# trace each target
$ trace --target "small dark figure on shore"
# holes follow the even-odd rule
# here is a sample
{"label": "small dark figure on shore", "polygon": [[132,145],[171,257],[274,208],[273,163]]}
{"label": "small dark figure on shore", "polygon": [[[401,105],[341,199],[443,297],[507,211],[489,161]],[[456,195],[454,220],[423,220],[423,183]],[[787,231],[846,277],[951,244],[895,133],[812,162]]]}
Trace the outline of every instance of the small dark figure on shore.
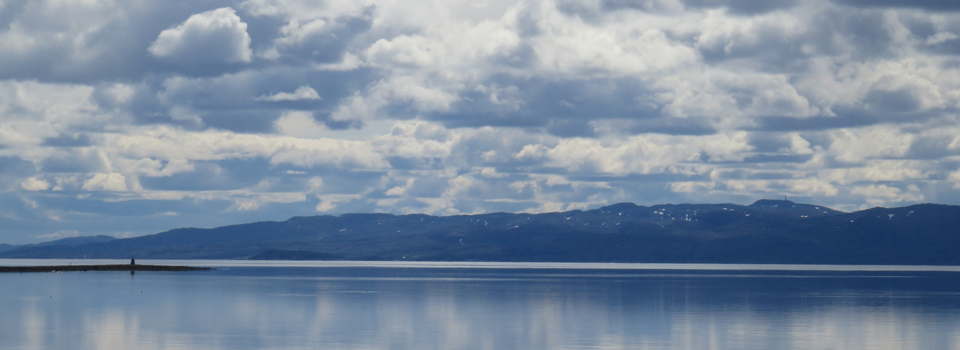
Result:
{"label": "small dark figure on shore", "polygon": [[131,259],[130,265],[135,265],[135,259]]}

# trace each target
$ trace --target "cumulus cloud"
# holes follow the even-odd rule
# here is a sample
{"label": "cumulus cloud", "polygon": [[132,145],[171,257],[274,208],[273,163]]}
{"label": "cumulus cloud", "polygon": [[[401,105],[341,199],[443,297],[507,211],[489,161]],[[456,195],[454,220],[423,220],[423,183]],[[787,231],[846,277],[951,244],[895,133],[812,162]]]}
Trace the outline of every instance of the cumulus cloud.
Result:
{"label": "cumulus cloud", "polygon": [[[450,214],[507,211],[540,212],[588,208],[611,203],[748,202],[784,195],[845,210],[928,201],[960,204],[960,142],[957,112],[960,108],[960,12],[947,2],[824,0],[658,0],[640,1],[520,0],[426,3],[385,1],[225,0],[162,3],[103,1],[41,1],[5,2],[0,22],[0,223],[6,228],[0,242],[24,241],[59,230],[77,230],[89,234],[144,234],[181,226],[201,227],[319,213],[374,212]],[[105,217],[118,227],[112,232],[97,226]]]}
{"label": "cumulus cloud", "polygon": [[50,183],[45,180],[34,177],[31,177],[20,183],[20,187],[28,191],[41,191],[46,190],[50,188]]}
{"label": "cumulus cloud", "polygon": [[117,173],[110,173],[108,174],[100,173],[95,175],[85,182],[81,188],[87,191],[108,191],[121,192],[129,190],[126,177],[124,175]]}
{"label": "cumulus cloud", "polygon": [[899,188],[886,185],[869,185],[855,187],[851,190],[851,194],[865,197],[867,204],[873,206],[879,206],[893,203],[912,202],[919,202],[924,200],[924,196],[919,193],[919,188],[913,185],[908,186],[906,192]]}
{"label": "cumulus cloud", "polygon": [[287,112],[275,122],[275,128],[282,134],[302,138],[318,138],[326,132],[328,132],[327,128],[317,122],[311,113],[307,112]]}
{"label": "cumulus cloud", "polygon": [[209,160],[244,159],[261,157],[268,159],[273,164],[288,164],[305,167],[310,167],[321,164],[342,167],[355,167],[361,169],[374,169],[386,166],[383,156],[374,152],[369,144],[353,141],[326,138],[312,140],[280,136],[265,136],[215,131],[191,132],[170,128],[143,129],[141,133],[106,136],[106,143],[113,145],[112,151],[127,157],[139,158]]}
{"label": "cumulus cloud", "polygon": [[250,62],[253,56],[250,47],[251,39],[247,32],[247,24],[242,21],[233,8],[226,7],[196,14],[191,16],[181,24],[162,31],[153,43],[148,48],[149,53],[161,60],[185,65],[194,64],[239,63]]}
{"label": "cumulus cloud", "polygon": [[859,162],[865,159],[877,157],[900,157],[906,154],[914,141],[915,136],[901,132],[896,128],[888,126],[879,126],[853,130],[849,129],[842,129],[832,133],[833,142],[830,146],[830,150],[836,155],[836,159],[845,162]]}
{"label": "cumulus cloud", "polygon": [[273,102],[284,101],[311,100],[320,100],[321,98],[315,89],[307,85],[298,87],[293,93],[284,92],[280,92],[269,96],[265,95],[258,98],[256,100],[265,101],[269,101]]}

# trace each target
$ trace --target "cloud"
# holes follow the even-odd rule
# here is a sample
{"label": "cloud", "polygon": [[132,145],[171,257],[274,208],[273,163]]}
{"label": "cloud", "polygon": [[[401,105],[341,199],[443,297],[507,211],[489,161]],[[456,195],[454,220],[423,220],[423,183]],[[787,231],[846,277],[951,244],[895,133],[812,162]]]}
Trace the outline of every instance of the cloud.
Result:
{"label": "cloud", "polygon": [[42,191],[46,190],[50,188],[50,183],[45,180],[34,177],[31,177],[20,183],[21,188],[28,191]]}
{"label": "cloud", "polygon": [[309,86],[304,85],[297,88],[293,93],[281,92],[269,96],[265,95],[256,99],[260,101],[269,101],[273,102],[284,101],[311,100],[320,100],[321,98],[315,89]]}
{"label": "cloud", "polygon": [[895,7],[915,8],[935,10],[940,10],[955,11],[960,10],[960,5],[949,1],[925,0],[835,0],[837,3],[860,7],[876,7],[880,8],[889,7],[897,8]]}
{"label": "cloud", "polygon": [[731,135],[716,135],[701,137],[654,135],[635,136],[626,139],[607,142],[591,139],[576,138],[560,140],[556,146],[528,145],[515,155],[520,159],[529,158],[547,160],[545,165],[563,168],[572,172],[621,174],[678,173],[696,173],[706,169],[699,162],[742,161],[745,154],[752,148],[747,144],[745,132]]}
{"label": "cloud", "polygon": [[247,24],[242,21],[233,8],[225,7],[192,15],[183,23],[171,28],[162,31],[148,49],[149,53],[160,60],[182,65],[228,63],[245,63],[250,62],[253,56],[250,46],[251,40],[247,32]]}
{"label": "cloud", "polygon": [[900,157],[906,155],[914,140],[914,135],[904,134],[895,128],[887,126],[879,126],[860,129],[843,129],[832,132],[833,142],[829,149],[836,155],[836,159],[845,162],[859,162],[869,158],[878,157]]}
{"label": "cloud", "polygon": [[771,0],[767,1],[761,0],[684,0],[684,5],[695,8],[726,8],[735,13],[742,14],[755,14],[778,10],[787,9],[798,4],[798,0]]}
{"label": "cloud", "polygon": [[114,173],[105,174],[101,173],[95,175],[83,184],[82,189],[88,191],[110,191],[121,192],[128,191],[127,179],[122,174]]}
{"label": "cloud", "polygon": [[960,111],[960,11],[945,2],[822,0],[803,1],[707,0],[510,0],[430,3],[383,1],[234,0],[147,2],[37,0],[5,2],[0,19],[0,173],[0,242],[27,242],[37,235],[69,229],[91,234],[145,234],[182,226],[203,227],[321,213],[374,212],[450,214],[507,211],[538,212],[588,208],[610,203],[749,202],[780,195],[843,209],[932,201],[959,204]]}
{"label": "cloud", "polygon": [[360,169],[374,169],[386,167],[386,162],[381,154],[376,153],[371,145],[361,142],[326,138],[314,139],[303,139],[292,137],[270,135],[266,136],[217,131],[190,132],[172,128],[161,127],[144,129],[124,135],[105,136],[105,144],[111,145],[110,152],[127,158],[138,159],[189,160],[213,161],[236,159],[267,158],[273,165],[288,164],[301,167],[310,167],[324,165],[338,167],[352,167]]}
{"label": "cloud", "polygon": [[918,193],[920,189],[915,186],[908,186],[906,193],[899,188],[882,185],[870,185],[855,187],[851,190],[851,194],[865,197],[868,205],[877,206],[891,203],[912,202],[919,202],[924,200],[924,196]]}
{"label": "cloud", "polygon": [[293,136],[299,138],[319,138],[325,133],[330,131],[320,123],[319,125],[310,112],[287,112],[275,122],[275,127],[278,132],[285,135]]}
{"label": "cloud", "polygon": [[61,230],[51,233],[38,235],[34,237],[35,239],[47,241],[73,237],[81,236],[81,232],[74,230]]}

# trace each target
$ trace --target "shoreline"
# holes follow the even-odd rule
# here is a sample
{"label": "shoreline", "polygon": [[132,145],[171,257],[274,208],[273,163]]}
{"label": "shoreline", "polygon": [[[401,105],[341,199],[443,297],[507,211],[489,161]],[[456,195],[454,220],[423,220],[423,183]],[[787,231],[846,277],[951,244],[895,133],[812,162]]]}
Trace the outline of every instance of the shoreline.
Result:
{"label": "shoreline", "polygon": [[71,265],[49,266],[0,266],[0,273],[20,273],[39,272],[94,271],[127,271],[131,272],[140,271],[204,271],[213,270],[213,268],[203,267],[179,266],[151,265],[142,265],[117,264],[113,265]]}

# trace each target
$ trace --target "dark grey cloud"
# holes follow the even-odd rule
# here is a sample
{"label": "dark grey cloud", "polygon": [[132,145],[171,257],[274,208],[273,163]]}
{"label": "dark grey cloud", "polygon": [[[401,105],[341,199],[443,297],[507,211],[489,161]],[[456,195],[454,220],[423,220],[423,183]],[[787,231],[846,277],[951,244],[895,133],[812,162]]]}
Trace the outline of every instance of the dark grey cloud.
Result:
{"label": "dark grey cloud", "polygon": [[[946,136],[939,137],[927,137],[919,138],[912,144],[906,157],[909,159],[934,161],[939,160],[936,164],[940,169],[939,175],[947,174],[959,168],[956,162],[944,160],[947,158],[960,155],[960,149],[951,148],[950,145],[954,137]],[[956,125],[956,120],[945,120],[942,125]]]}
{"label": "dark grey cloud", "polygon": [[289,37],[278,39],[276,48],[281,54],[280,60],[298,64],[311,63],[335,63],[340,61],[352,44],[353,39],[371,29],[372,21],[372,14],[375,8],[369,8],[359,17],[349,16],[332,19],[325,21],[322,29],[316,30],[307,29],[311,23],[300,23],[303,32],[297,33],[296,37]]}
{"label": "dark grey cloud", "polygon": [[593,128],[586,119],[571,119],[566,120],[552,120],[548,122],[545,128],[549,134],[563,137],[595,137],[596,133]]}
{"label": "dark grey cloud", "polygon": [[3,5],[2,11],[0,11],[0,28],[9,28],[14,21],[25,11],[25,7],[29,2],[29,0],[12,0],[8,1],[5,1]]}
{"label": "dark grey cloud", "polygon": [[[721,7],[729,9],[730,12],[738,14],[751,15],[763,13],[776,10],[787,9],[796,6],[799,2],[796,0],[682,0],[685,6],[693,8],[716,8]],[[628,0],[607,0],[614,3],[627,2],[633,2]]]}
{"label": "dark grey cloud", "polygon": [[[78,3],[55,3],[47,1],[22,2],[18,1],[6,2],[0,17],[0,34],[12,35],[9,39],[21,49],[16,51],[8,50],[0,59],[0,79],[34,79],[55,82],[90,83],[113,80],[137,81],[147,75],[165,71],[171,68],[158,64],[148,56],[147,50],[160,32],[196,13],[230,5],[232,1],[212,1],[204,0],[170,6],[166,4],[132,3],[103,4],[94,2]],[[215,67],[219,73],[223,70]]]}
{"label": "dark grey cloud", "polygon": [[887,7],[898,8],[914,8],[939,11],[955,11],[960,10],[960,3],[952,1],[926,0],[834,0],[835,3],[851,6],[869,8]]}
{"label": "dark grey cloud", "polygon": [[39,166],[40,170],[46,173],[86,173],[103,171],[106,167],[103,159],[98,154],[91,152],[87,152],[80,150],[69,149],[44,159]]}
{"label": "dark grey cloud", "polygon": [[705,122],[690,118],[662,117],[657,118],[638,120],[624,120],[620,130],[632,134],[653,133],[673,135],[690,135],[699,136],[715,134],[719,131]]}
{"label": "dark grey cloud", "polygon": [[753,147],[755,152],[766,152],[764,153],[778,152],[782,149],[791,147],[790,139],[779,134],[773,133],[754,132],[749,134],[749,144]]}
{"label": "dark grey cloud", "polygon": [[214,163],[201,163],[194,164],[195,170],[191,172],[176,174],[170,176],[160,177],[143,177],[139,179],[141,184],[145,189],[152,190],[170,190],[193,191],[218,190],[230,190],[252,185],[257,181],[238,181],[232,177],[235,175],[229,171],[221,171],[221,168]]}
{"label": "dark grey cloud", "polygon": [[19,187],[19,183],[18,179],[36,174],[36,170],[33,164],[18,157],[8,157],[0,156],[0,189],[16,189]]}
{"label": "dark grey cloud", "polygon": [[716,64],[726,62],[740,63],[750,65],[767,72],[796,72],[805,70],[808,65],[808,60],[815,52],[810,52],[811,48],[824,52],[822,46],[833,44],[819,42],[816,33],[793,33],[772,23],[760,24],[763,28],[752,33],[736,33],[723,39],[696,45],[705,61]]}
{"label": "dark grey cloud", "polygon": [[[273,123],[283,111],[293,110],[312,111],[317,120],[331,123],[329,116],[342,100],[376,78],[372,71],[364,69],[352,71],[315,71],[298,68],[261,71],[250,71],[210,78],[174,78],[161,84],[161,101],[148,97],[138,103],[148,112],[157,108],[158,104],[167,108],[176,106],[187,107],[201,119],[204,125],[221,129],[242,132],[273,132]],[[264,98],[280,93],[291,93],[304,85],[318,92],[319,99],[284,100],[274,101]]]}
{"label": "dark grey cloud", "polygon": [[74,134],[62,134],[56,137],[49,138],[45,139],[43,145],[53,147],[84,147],[93,145],[93,142],[88,134],[84,133],[78,133]]}
{"label": "dark grey cloud", "polygon": [[[388,174],[378,171],[341,170],[331,169],[319,169],[310,171],[310,173],[323,178],[323,189],[320,191],[325,194],[352,194],[361,193],[377,186],[379,181]],[[373,210],[365,210],[369,212]]]}
{"label": "dark grey cloud", "polygon": [[569,16],[579,17],[580,18],[587,21],[597,21],[602,13],[602,9],[595,6],[596,4],[584,1],[576,0],[561,0],[556,2],[556,6],[559,11]]}
{"label": "dark grey cloud", "polygon": [[393,169],[402,170],[429,169],[441,169],[444,165],[442,159],[434,157],[419,157],[415,158],[407,157],[388,157],[387,159]]}
{"label": "dark grey cloud", "polygon": [[451,127],[503,126],[518,127],[541,127],[552,134],[560,136],[591,136],[593,132],[588,124],[591,120],[609,119],[649,119],[659,116],[659,106],[643,100],[652,93],[639,81],[630,79],[608,80],[573,80],[519,79],[506,76],[497,76],[487,82],[483,89],[479,88],[464,92],[461,99],[451,108],[455,113],[446,112],[428,113],[425,117],[442,122]]}
{"label": "dark grey cloud", "polygon": [[207,191],[214,190],[234,190],[246,188],[256,185],[263,179],[275,174],[270,168],[270,164],[265,159],[231,159],[229,160],[198,162],[194,163],[194,171],[175,174],[170,176],[154,177],[140,177],[140,183],[145,189],[158,190]]}
{"label": "dark grey cloud", "polygon": [[[656,13],[668,12],[676,9],[667,2],[652,0],[604,0],[596,2],[577,0],[564,0],[556,2],[558,9],[562,12],[572,16],[577,16],[589,21],[598,21],[600,15],[606,12],[628,10],[632,10]],[[741,15],[755,15],[777,10],[790,9],[800,2],[796,0],[682,0],[682,4],[688,9],[704,9],[725,8],[731,13]]]}
{"label": "dark grey cloud", "polygon": [[876,11],[871,12],[857,13],[849,13],[835,12],[830,16],[837,20],[833,24],[837,26],[836,31],[843,35],[846,40],[845,44],[853,46],[856,53],[861,56],[880,56],[888,52],[891,48],[890,44],[893,38],[887,28],[883,13]]}
{"label": "dark grey cloud", "polygon": [[873,10],[858,12],[845,11],[838,9],[824,9],[815,16],[809,26],[799,29],[794,26],[785,26],[779,22],[770,21],[755,23],[753,30],[742,32],[734,31],[727,33],[722,37],[698,43],[697,47],[705,60],[710,63],[719,63],[730,62],[766,72],[775,73],[803,74],[810,69],[811,59],[819,57],[837,57],[850,55],[860,60],[867,60],[898,55],[898,51],[891,46],[893,38],[882,12]]}
{"label": "dark grey cloud", "polygon": [[936,54],[953,56],[960,55],[960,39],[953,39],[931,44],[926,47],[926,50]]}
{"label": "dark grey cloud", "polygon": [[838,116],[828,117],[810,117],[806,118],[786,117],[774,116],[776,117],[764,117],[759,119],[756,127],[751,129],[770,131],[778,131],[782,132],[791,131],[812,131],[859,127],[874,125],[884,122],[884,120],[874,115],[866,113],[860,110],[841,110]]}
{"label": "dark grey cloud", "polygon": [[880,90],[871,90],[864,99],[870,110],[879,112],[900,113],[906,113],[915,112],[921,108],[920,96],[917,96],[916,92],[908,88],[903,88],[892,91]]}
{"label": "dark grey cloud", "polygon": [[724,179],[749,180],[787,180],[791,179],[793,175],[788,172],[781,172],[747,169],[733,169],[722,171],[720,176]]}
{"label": "dark grey cloud", "polygon": [[280,117],[279,112],[268,110],[241,110],[239,111],[210,111],[202,113],[200,117],[204,125],[209,127],[243,133],[261,133],[274,131],[274,122]]}
{"label": "dark grey cloud", "polygon": [[[801,164],[809,161],[812,157],[812,155],[775,154],[754,154],[744,158],[743,163],[747,164],[756,163],[788,163]],[[762,179],[760,178],[750,178],[753,179]]]}

